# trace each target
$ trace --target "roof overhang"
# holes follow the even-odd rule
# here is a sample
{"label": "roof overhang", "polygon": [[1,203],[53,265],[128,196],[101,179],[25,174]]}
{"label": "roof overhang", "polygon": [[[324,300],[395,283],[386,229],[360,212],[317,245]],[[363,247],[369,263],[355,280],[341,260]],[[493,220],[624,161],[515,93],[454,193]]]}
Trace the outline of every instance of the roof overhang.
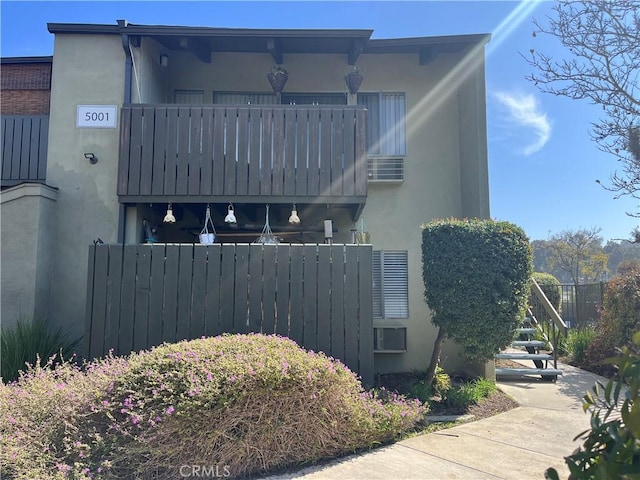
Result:
{"label": "roof overhang", "polygon": [[421,65],[428,63],[440,53],[457,53],[476,45],[483,45],[490,40],[490,34],[481,34],[385,39],[370,39],[374,30],[364,29],[258,29],[149,25],[135,25],[119,19],[118,25],[74,24],[48,23],[48,29],[50,33],[125,35],[134,40],[135,45],[141,37],[150,37],[170,50],[182,50],[189,51],[202,61],[207,63],[211,61],[212,54],[220,52],[265,53],[271,55],[276,64],[282,64],[286,54],[344,54],[349,65],[355,65],[361,53],[374,54],[395,53],[414,53],[419,55]]}

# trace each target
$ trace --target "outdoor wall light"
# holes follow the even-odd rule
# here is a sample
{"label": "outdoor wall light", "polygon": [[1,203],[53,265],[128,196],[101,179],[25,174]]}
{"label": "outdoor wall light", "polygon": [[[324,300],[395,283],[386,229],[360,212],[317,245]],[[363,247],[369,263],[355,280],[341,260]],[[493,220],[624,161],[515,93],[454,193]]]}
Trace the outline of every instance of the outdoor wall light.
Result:
{"label": "outdoor wall light", "polygon": [[168,67],[169,58],[168,55],[164,54],[160,54],[159,61],[160,66],[165,67],[165,68]]}
{"label": "outdoor wall light", "polygon": [[228,206],[228,213],[225,218],[225,222],[229,224],[233,225],[237,223],[236,217],[235,217],[233,204],[230,203]]}
{"label": "outdoor wall light", "polygon": [[301,222],[299,216],[298,216],[295,203],[293,205],[291,214],[288,220],[290,224],[295,225],[299,225]]}
{"label": "outdoor wall light", "polygon": [[165,223],[175,223],[176,221],[175,217],[173,214],[172,208],[172,204],[170,202],[168,205],[166,214],[163,221]]}
{"label": "outdoor wall light", "polygon": [[85,159],[90,160],[88,161],[92,164],[96,164],[98,161],[98,157],[94,155],[96,154],[89,152],[85,152],[84,155]]}

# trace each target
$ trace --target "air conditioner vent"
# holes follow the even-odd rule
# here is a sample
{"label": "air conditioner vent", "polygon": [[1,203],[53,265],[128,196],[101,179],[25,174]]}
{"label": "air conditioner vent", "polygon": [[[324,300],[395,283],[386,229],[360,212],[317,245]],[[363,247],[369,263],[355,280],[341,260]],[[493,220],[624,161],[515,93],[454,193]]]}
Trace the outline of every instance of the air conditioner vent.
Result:
{"label": "air conditioner vent", "polygon": [[381,182],[388,181],[396,182],[404,180],[404,158],[368,158],[368,181],[379,181]]}
{"label": "air conditioner vent", "polygon": [[379,353],[399,353],[407,351],[406,342],[406,327],[374,327],[374,352]]}

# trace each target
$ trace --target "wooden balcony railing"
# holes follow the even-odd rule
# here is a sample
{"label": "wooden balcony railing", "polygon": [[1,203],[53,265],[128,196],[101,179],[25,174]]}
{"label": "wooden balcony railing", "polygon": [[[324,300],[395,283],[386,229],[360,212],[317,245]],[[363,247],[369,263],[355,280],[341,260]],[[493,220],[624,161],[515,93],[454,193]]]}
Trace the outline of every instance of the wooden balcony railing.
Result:
{"label": "wooden balcony railing", "polygon": [[122,203],[155,201],[194,202],[212,201],[261,202],[280,203],[312,201],[327,203],[364,204],[367,193],[367,173],[365,129],[366,109],[352,106],[192,105],[130,105],[122,107],[118,192]]}
{"label": "wooden balcony railing", "polygon": [[11,186],[26,182],[35,182],[44,183],[46,179],[49,115],[3,115],[0,152],[2,156],[1,170],[1,186]]}

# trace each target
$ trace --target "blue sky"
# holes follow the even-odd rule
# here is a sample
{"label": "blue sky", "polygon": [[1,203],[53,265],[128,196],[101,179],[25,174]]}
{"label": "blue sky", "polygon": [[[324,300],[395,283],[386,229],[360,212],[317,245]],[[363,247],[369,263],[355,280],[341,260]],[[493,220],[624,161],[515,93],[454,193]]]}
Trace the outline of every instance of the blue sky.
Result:
{"label": "blue sky", "polygon": [[116,2],[4,1],[0,4],[2,56],[37,56],[53,54],[53,36],[47,32],[46,22],[115,24],[117,19],[125,19],[132,23],[224,27],[271,28],[365,28],[374,30],[373,38],[492,33],[492,40],[487,47],[486,80],[491,212],[493,218],[512,222],[522,227],[532,239],[542,239],[566,229],[599,227],[605,240],[629,238],[629,232],[640,224],[639,220],[624,213],[640,211],[640,201],[627,197],[617,198],[596,183],[597,178],[606,182],[618,165],[614,158],[600,152],[588,134],[591,123],[597,120],[600,111],[597,106],[541,93],[524,77],[533,72],[521,55],[527,55],[531,48],[560,57],[564,54],[561,45],[552,38],[532,37],[532,18],[543,19],[551,12],[552,1],[513,2],[509,1],[425,1],[391,2],[378,1],[270,2],[215,1],[185,2],[120,1]]}

